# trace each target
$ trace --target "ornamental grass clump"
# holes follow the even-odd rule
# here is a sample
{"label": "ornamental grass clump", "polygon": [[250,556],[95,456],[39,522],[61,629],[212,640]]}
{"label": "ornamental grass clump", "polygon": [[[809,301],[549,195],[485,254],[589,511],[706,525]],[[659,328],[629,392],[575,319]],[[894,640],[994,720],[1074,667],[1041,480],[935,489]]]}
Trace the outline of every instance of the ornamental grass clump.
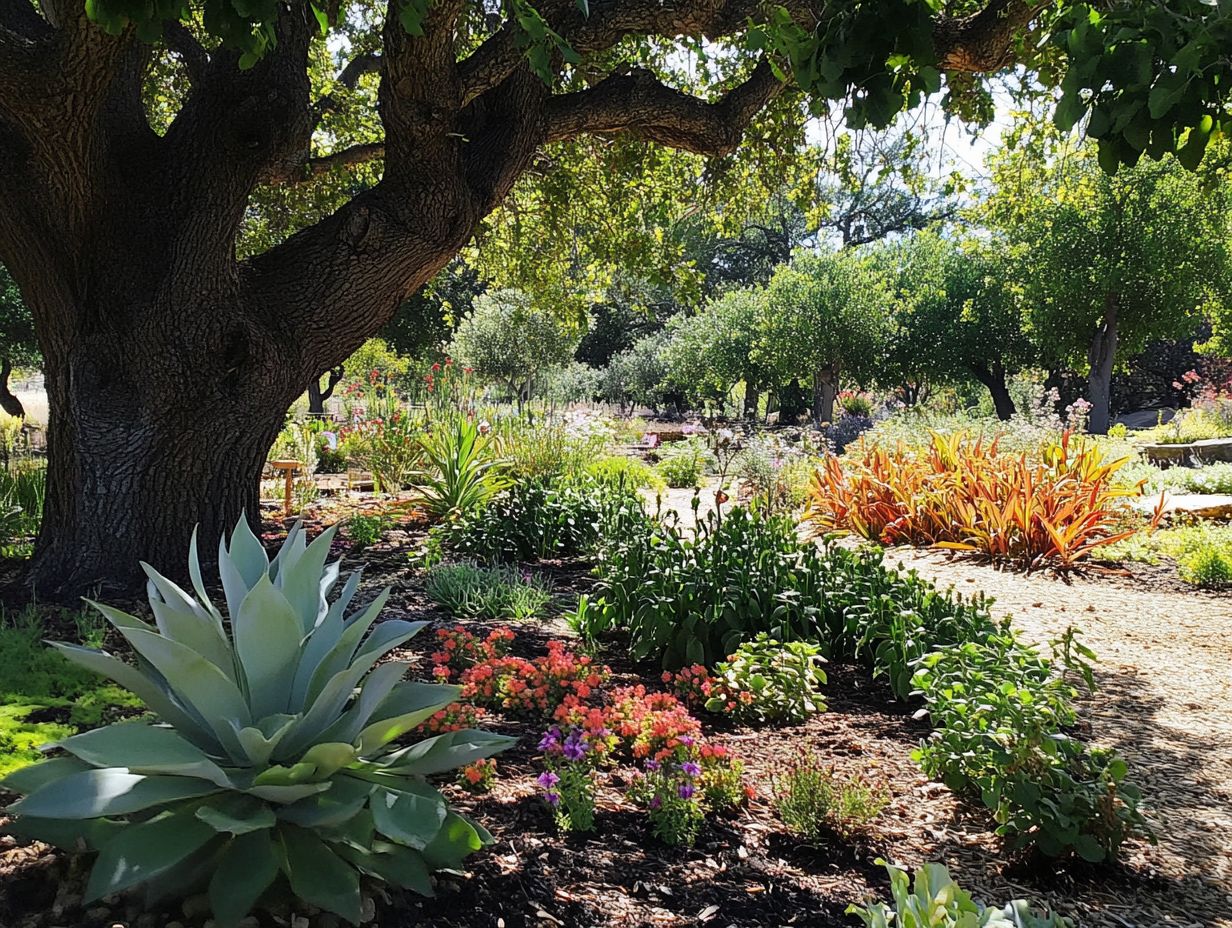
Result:
{"label": "ornamental grass clump", "polygon": [[102,651],[69,644],[55,645],[70,660],[117,682],[140,698],[159,720],[118,723],[68,738],[57,745],[63,754],[12,774],[3,785],[24,797],[9,807],[12,832],[69,848],[98,852],[85,891],[86,902],[141,886],[153,902],[206,891],[217,926],[235,925],[257,907],[277,907],[290,897],[359,923],[365,882],[386,883],[431,895],[431,871],[460,868],[465,857],[491,840],[484,828],[453,809],[427,779],[497,753],[514,740],[469,728],[395,747],[393,743],[457,699],[460,687],[407,681],[408,662],[380,660],[416,634],[427,623],[377,619],[390,590],[346,615],[358,591],[359,573],[352,574],[332,604],[328,597],[339,579],[339,562],[325,564],[335,530],[327,530],[310,544],[297,523],[272,561],[243,519],[217,553],[226,613],[206,593],[194,538],[188,556],[194,596],[146,565],[153,624],[108,606],[94,604],[136,653],[135,666]]}
{"label": "ornamental grass clump", "polygon": [[865,444],[858,454],[827,458],[812,479],[805,517],[818,533],[845,531],[888,545],[909,544],[973,553],[1028,569],[1046,566],[1070,568],[1102,547],[1134,534],[1125,528],[1129,498],[1138,495],[1140,487],[1118,486],[1114,478],[1124,460],[1107,461],[1094,444],[1074,444],[1068,431],[1035,454],[1002,454],[996,440],[971,439],[964,434],[933,434],[930,446],[918,453],[900,447],[893,451]]}

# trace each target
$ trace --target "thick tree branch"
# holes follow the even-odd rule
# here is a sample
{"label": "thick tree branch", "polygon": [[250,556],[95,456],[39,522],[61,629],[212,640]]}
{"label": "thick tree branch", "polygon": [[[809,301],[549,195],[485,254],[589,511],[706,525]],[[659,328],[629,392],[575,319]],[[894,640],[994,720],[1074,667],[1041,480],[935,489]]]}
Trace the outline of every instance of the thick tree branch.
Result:
{"label": "thick tree branch", "polygon": [[187,27],[181,21],[169,21],[164,26],[164,38],[169,49],[180,58],[189,74],[190,81],[194,84],[198,84],[204,80],[210,63],[209,54]]}
{"label": "thick tree branch", "polygon": [[24,39],[38,39],[46,37],[52,29],[47,22],[38,12],[29,0],[0,0],[0,30],[6,30]]}
{"label": "thick tree branch", "polygon": [[980,73],[996,71],[1015,63],[1015,38],[1048,4],[1039,0],[992,0],[984,9],[967,17],[943,19],[937,24],[934,37],[940,65],[943,70]]}
{"label": "thick tree branch", "polygon": [[639,70],[628,74],[610,76],[591,88],[555,97],[549,101],[548,141],[566,140],[587,132],[601,134],[623,132],[673,147],[701,154],[728,154],[738,145],[745,129],[753,118],[784,86],[764,59],[746,80],[717,101],[707,102],[662,84],[648,71]]}

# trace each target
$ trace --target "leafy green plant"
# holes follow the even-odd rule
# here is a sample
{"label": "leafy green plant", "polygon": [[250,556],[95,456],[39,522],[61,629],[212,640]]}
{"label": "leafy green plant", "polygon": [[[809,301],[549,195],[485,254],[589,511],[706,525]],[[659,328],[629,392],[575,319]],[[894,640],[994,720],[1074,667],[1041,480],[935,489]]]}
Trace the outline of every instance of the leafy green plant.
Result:
{"label": "leafy green plant", "polygon": [[434,519],[451,519],[481,508],[496,494],[509,485],[505,475],[506,462],[498,456],[492,436],[482,434],[478,425],[467,416],[457,416],[449,426],[434,430],[421,442],[428,470],[419,489],[421,504]]}
{"label": "leafy green plant", "polygon": [[436,564],[428,573],[427,592],[431,599],[457,616],[495,620],[526,621],[541,615],[552,598],[549,586],[541,577],[506,566],[484,567],[471,563]]}
{"label": "leafy green plant", "polygon": [[827,708],[819,692],[827,677],[819,664],[824,660],[817,645],[801,641],[780,643],[763,632],[750,641],[742,643],[733,655],[715,667],[712,683],[712,695],[704,704],[708,711],[730,714],[741,722],[758,724],[770,722],[800,722]]}
{"label": "leafy green plant", "polygon": [[658,472],[670,488],[694,488],[698,486],[711,460],[711,456],[704,442],[694,436],[683,441],[666,445],[659,455]]}
{"label": "leafy green plant", "polygon": [[1220,588],[1232,585],[1232,548],[1211,545],[1200,547],[1183,555],[1178,561],[1178,569],[1182,579],[1197,586],[1208,588]]}
{"label": "leafy green plant", "polygon": [[977,903],[954,882],[949,872],[942,864],[928,863],[917,869],[913,885],[906,872],[879,859],[878,863],[885,866],[889,874],[893,904],[873,902],[866,908],[853,905],[847,909],[848,914],[856,914],[867,928],[1004,928],[1071,928],[1069,920],[1055,913],[1038,914],[1024,901],[1016,900],[999,909],[986,908]]}
{"label": "leafy green plant", "polygon": [[432,869],[458,868],[466,856],[490,840],[483,828],[453,810],[426,779],[503,750],[513,739],[473,730],[456,731],[398,748],[389,745],[456,699],[459,687],[403,681],[408,662],[378,662],[427,624],[390,620],[375,624],[390,590],[343,618],[358,592],[358,574],[352,575],[332,604],[326,599],[338,580],[339,564],[326,564],[333,528],[310,543],[296,524],[273,561],[242,519],[227,545],[219,543],[219,570],[229,623],[206,593],[194,536],[188,559],[195,597],[146,566],[154,625],[105,605],[95,605],[139,657],[136,667],[98,650],[58,643],[63,656],[128,688],[167,724],[120,723],[66,738],[60,756],[9,775],[5,787],[24,796],[9,808],[14,832],[69,847],[98,851],[85,891],[87,901],[142,885],[157,899],[206,890],[217,924],[234,925],[284,885],[298,899],[358,924],[362,909],[361,881],[389,882],[428,895]]}
{"label": "leafy green plant", "polygon": [[457,554],[477,559],[513,562],[591,554],[600,541],[604,525],[614,510],[626,505],[639,505],[632,490],[622,485],[608,485],[589,477],[577,480],[536,480],[520,481],[492,501],[486,508],[466,513],[434,530],[442,545]]}
{"label": "leafy green plant", "polygon": [[391,520],[386,513],[355,513],[347,521],[345,531],[346,535],[358,549],[364,549],[380,541],[383,535],[390,528]]}
{"label": "leafy green plant", "polygon": [[785,772],[772,778],[772,796],[776,812],[789,831],[807,841],[816,841],[828,832],[848,837],[863,830],[884,810],[889,800],[886,790],[859,777],[843,777],[827,766],[812,752],[802,751]]}
{"label": "leafy green plant", "polygon": [[667,484],[662,475],[640,458],[622,454],[608,454],[592,460],[585,466],[585,472],[601,484],[615,487],[622,486],[630,490],[647,489],[658,491],[666,488]]}
{"label": "leafy green plant", "polygon": [[[1114,752],[1091,748],[1067,733],[1076,720],[1072,702],[1077,692],[1053,663],[1007,633],[939,648],[921,661],[914,680],[934,730],[913,754],[927,774],[941,779],[952,789],[980,796],[998,821],[998,832],[1008,837],[1014,849],[1033,846],[1049,857],[1075,853],[1092,863],[1115,858],[1123,841],[1132,836],[1153,837],[1139,807],[1140,790],[1127,780],[1128,766]],[[1063,640],[1065,664],[1077,665],[1089,682],[1092,678],[1082,658],[1092,656],[1070,636]]]}

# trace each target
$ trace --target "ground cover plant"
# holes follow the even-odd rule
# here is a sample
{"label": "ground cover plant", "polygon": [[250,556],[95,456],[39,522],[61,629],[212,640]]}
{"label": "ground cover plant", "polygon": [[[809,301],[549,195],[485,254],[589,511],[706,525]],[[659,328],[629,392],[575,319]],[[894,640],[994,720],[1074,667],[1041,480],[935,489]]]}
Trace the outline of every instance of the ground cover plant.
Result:
{"label": "ground cover plant", "polygon": [[948,436],[936,434],[923,454],[866,446],[858,455],[824,460],[811,485],[806,517],[818,532],[847,531],[884,544],[923,545],[976,554],[1031,570],[1044,566],[1073,567],[1097,550],[1134,534],[1122,526],[1129,511],[1127,502],[1139,489],[1120,487],[1113,478],[1122,461],[1107,461],[1098,447],[1080,444],[1068,432],[1033,455],[1002,453],[995,438],[988,442],[958,433]]}
{"label": "ground cover plant", "polygon": [[218,552],[228,624],[205,591],[195,545],[188,556],[195,597],[149,568],[153,625],[107,605],[96,607],[143,660],[135,667],[97,649],[61,644],[58,650],[74,664],[110,677],[137,694],[168,728],[140,722],[117,723],[61,740],[64,755],[18,770],[4,784],[23,797],[9,808],[13,832],[98,851],[85,891],[88,901],[143,885],[157,898],[174,898],[205,889],[217,924],[235,925],[268,896],[277,880],[293,897],[358,923],[362,912],[361,878],[431,894],[431,870],[455,867],[487,841],[486,831],[454,811],[426,778],[499,752],[511,739],[466,729],[392,748],[391,743],[454,700],[458,687],[404,681],[408,663],[376,663],[426,624],[392,620],[374,624],[389,591],[345,617],[359,584],[354,574],[331,604],[327,599],[339,576],[338,565],[325,565],[333,530],[308,543],[297,525],[272,561],[243,521]]}
{"label": "ground cover plant", "polygon": [[426,588],[430,598],[456,616],[503,621],[523,622],[542,616],[553,597],[546,582],[536,575],[506,566],[486,567],[467,562],[438,564],[430,568]]}
{"label": "ground cover plant", "polygon": [[1202,521],[1183,521],[1157,529],[1151,534],[1139,533],[1105,549],[1101,557],[1114,562],[1134,561],[1150,564],[1159,564],[1162,558],[1171,558],[1176,562],[1181,579],[1196,586],[1218,589],[1232,585],[1232,525]]}

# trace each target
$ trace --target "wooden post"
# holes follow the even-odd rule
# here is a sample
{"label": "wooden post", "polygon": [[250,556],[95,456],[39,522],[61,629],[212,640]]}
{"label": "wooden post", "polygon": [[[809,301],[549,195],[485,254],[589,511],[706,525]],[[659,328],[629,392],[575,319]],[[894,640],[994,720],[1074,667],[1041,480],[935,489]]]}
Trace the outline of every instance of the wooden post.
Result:
{"label": "wooden post", "polygon": [[270,462],[275,471],[282,471],[284,475],[284,519],[290,519],[292,512],[291,512],[294,473],[301,467],[301,462],[292,460],[280,460]]}

